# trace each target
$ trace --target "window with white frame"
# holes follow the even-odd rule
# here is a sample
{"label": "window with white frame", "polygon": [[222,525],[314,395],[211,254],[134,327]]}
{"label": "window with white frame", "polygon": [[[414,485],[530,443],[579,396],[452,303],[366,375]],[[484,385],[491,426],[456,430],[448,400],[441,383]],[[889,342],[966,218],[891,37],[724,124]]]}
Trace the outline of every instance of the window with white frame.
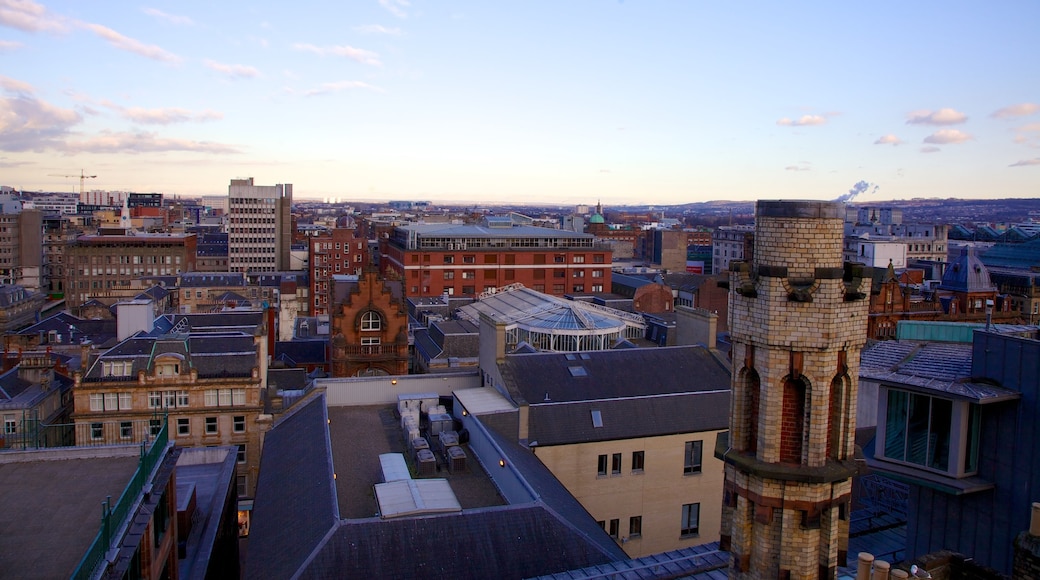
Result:
{"label": "window with white frame", "polygon": [[177,418],[177,436],[186,436],[190,435],[190,418]]}
{"label": "window with white frame", "polygon": [[380,337],[376,336],[377,337],[361,337],[361,344],[369,346],[374,345],[380,345]]}
{"label": "window with white frame", "polygon": [[132,437],[133,433],[132,422],[128,421],[121,421],[120,424],[120,438],[124,439],[128,439]]}
{"label": "window with white frame", "polygon": [[91,439],[97,440],[103,438],[103,424],[99,422],[92,422],[90,426]]}
{"label": "window with white frame", "polygon": [[131,374],[133,364],[132,361],[102,361],[102,375],[108,377],[117,377],[130,376]]}
{"label": "window with white frame", "polygon": [[360,329],[363,331],[377,331],[381,330],[382,322],[381,316],[376,311],[368,311],[363,314],[361,320],[361,325]]}
{"label": "window with white frame", "polygon": [[217,417],[205,417],[205,434],[218,434],[218,428]]}
{"label": "window with white frame", "polygon": [[5,415],[4,420],[4,434],[13,434],[17,433],[17,420],[14,415]]}
{"label": "window with white frame", "polygon": [[241,433],[245,432],[246,428],[245,420],[245,416],[238,415],[240,416],[233,416],[233,432],[237,433]]}

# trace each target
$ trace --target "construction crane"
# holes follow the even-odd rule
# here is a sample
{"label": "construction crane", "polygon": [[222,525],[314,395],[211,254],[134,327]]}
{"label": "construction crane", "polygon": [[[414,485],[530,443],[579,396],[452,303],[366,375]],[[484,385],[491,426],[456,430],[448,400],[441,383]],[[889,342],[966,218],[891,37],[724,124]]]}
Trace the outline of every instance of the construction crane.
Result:
{"label": "construction crane", "polygon": [[84,171],[81,168],[81,172],[78,176],[74,174],[49,174],[49,176],[55,176],[59,177],[70,178],[79,177],[80,181],[80,197],[82,201],[84,190],[84,185],[85,179],[92,178],[96,178],[98,175],[85,175]]}

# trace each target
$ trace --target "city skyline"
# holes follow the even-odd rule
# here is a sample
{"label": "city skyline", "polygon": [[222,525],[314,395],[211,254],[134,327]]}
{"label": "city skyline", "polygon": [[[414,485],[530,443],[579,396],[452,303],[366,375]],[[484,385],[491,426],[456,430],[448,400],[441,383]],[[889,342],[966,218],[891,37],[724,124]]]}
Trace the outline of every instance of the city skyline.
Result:
{"label": "city skyline", "polygon": [[985,198],[1040,197],[1040,80],[1032,72],[1040,44],[1031,29],[1040,18],[1040,4],[1025,2],[1001,4],[945,3],[848,5],[823,3],[733,5],[720,3],[602,2],[497,4],[377,0],[342,5],[250,3],[248,7],[194,2],[84,5],[78,3],[0,0],[0,184],[27,190],[78,191],[81,171],[90,176],[86,188],[160,192],[181,197],[225,193],[231,178],[254,176],[258,184],[293,183],[296,199],[426,199],[445,202],[523,200],[538,203],[673,204],[720,199],[835,199],[856,192],[858,201],[936,197]]}

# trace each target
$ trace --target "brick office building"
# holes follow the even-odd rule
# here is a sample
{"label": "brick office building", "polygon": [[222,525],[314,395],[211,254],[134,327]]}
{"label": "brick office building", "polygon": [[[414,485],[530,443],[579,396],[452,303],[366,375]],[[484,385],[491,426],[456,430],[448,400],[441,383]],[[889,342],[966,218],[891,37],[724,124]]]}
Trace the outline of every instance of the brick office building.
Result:
{"label": "brick office building", "polygon": [[612,253],[609,248],[597,243],[592,235],[556,229],[516,225],[508,218],[485,217],[480,225],[424,224],[396,227],[388,238],[380,240],[381,269],[384,274],[395,275],[403,281],[406,295],[410,297],[448,295],[473,297],[487,290],[518,283],[544,293],[559,296],[571,293],[597,293],[609,291],[611,284]]}
{"label": "brick office building", "polygon": [[328,233],[314,236],[308,239],[308,261],[310,273],[310,307],[312,316],[330,315],[331,282],[334,275],[360,275],[369,262],[366,239],[358,235],[357,230],[350,228],[335,228]]}

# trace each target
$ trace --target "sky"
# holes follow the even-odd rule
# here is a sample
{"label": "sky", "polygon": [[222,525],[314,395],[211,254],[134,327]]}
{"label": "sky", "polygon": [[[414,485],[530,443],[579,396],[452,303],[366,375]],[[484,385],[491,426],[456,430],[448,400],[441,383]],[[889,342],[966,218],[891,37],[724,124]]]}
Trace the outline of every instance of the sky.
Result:
{"label": "sky", "polygon": [[0,184],[30,191],[79,191],[81,172],[87,189],[158,192],[171,196],[226,195],[231,178],[253,177],[258,185],[293,183],[294,197],[339,201],[402,200],[617,204],[676,204],[717,200],[792,199],[879,201],[907,198],[1040,198],[1040,1],[801,2],[606,0],[400,0],[197,2],[191,0],[127,2],[0,0]]}

